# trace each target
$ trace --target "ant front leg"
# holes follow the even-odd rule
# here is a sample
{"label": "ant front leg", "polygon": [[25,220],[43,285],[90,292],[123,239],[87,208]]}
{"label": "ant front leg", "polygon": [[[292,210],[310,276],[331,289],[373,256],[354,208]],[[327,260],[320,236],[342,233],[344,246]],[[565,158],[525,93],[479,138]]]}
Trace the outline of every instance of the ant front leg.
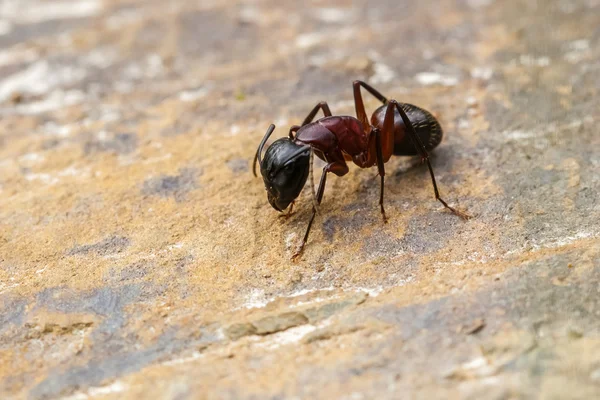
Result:
{"label": "ant front leg", "polygon": [[461,211],[455,209],[451,207],[440,197],[431,163],[430,163],[428,154],[425,147],[416,132],[411,122],[402,108],[395,100],[391,100],[389,104],[394,104],[407,128],[407,132],[410,139],[415,147],[421,154],[422,160],[426,161],[430,174],[436,199],[441,202],[444,206],[456,215],[466,220],[472,217],[471,216]]}
{"label": "ant front leg", "polygon": [[333,115],[332,114],[327,103],[323,101],[322,102],[318,103],[308,115],[303,122],[302,125],[303,126],[308,124],[311,123],[319,110],[321,108],[325,117],[329,117]]}
{"label": "ant front leg", "polygon": [[[341,162],[333,162],[328,164],[323,168],[323,172],[320,181],[316,196],[316,200],[317,206],[321,203],[323,196],[325,188],[327,175],[330,172],[332,172],[339,176],[341,176],[348,172],[348,167],[345,163]],[[317,209],[313,206],[312,213],[309,223],[301,244],[297,252],[292,256],[292,260],[295,261],[300,257],[307,242],[310,231],[314,220],[317,213]]]}
{"label": "ant front leg", "polygon": [[281,214],[277,217],[281,218],[284,218],[285,220],[289,219],[292,215],[293,213],[293,209],[295,202],[295,200],[291,202],[288,212],[284,213],[285,214]]}
{"label": "ant front leg", "polygon": [[[300,256],[302,254],[303,250],[308,238],[312,225],[317,212],[317,210],[313,205],[312,214],[308,226],[301,244],[297,252],[292,256],[292,260],[296,261]],[[329,165],[324,167],[323,172],[319,185],[316,197],[317,197],[317,205],[320,205],[324,192],[328,170]]]}

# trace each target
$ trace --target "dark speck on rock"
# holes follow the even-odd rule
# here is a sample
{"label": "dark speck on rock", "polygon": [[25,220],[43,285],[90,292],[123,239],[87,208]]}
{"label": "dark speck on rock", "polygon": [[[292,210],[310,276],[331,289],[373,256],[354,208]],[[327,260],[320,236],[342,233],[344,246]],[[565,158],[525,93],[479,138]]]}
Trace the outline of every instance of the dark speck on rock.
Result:
{"label": "dark speck on rock", "polygon": [[84,148],[85,154],[92,154],[102,152],[113,152],[119,154],[128,154],[135,150],[137,146],[137,138],[135,134],[129,133],[121,133],[115,135],[111,138],[101,140],[97,139],[92,140],[85,143]]}
{"label": "dark speck on rock", "polygon": [[178,175],[165,175],[158,177],[149,179],[144,182],[142,192],[148,195],[155,195],[163,197],[173,197],[178,201],[182,201],[186,194],[197,187],[196,182],[196,178],[200,173],[198,170],[190,168],[185,168],[180,170]]}
{"label": "dark speck on rock", "polygon": [[244,159],[235,159],[227,161],[227,165],[233,173],[240,173],[247,172],[248,170],[248,160]]}
{"label": "dark speck on rock", "polygon": [[69,250],[68,255],[74,255],[94,253],[101,256],[122,252],[125,248],[129,246],[130,240],[126,237],[116,236],[112,236],[99,242],[92,244],[76,246]]}

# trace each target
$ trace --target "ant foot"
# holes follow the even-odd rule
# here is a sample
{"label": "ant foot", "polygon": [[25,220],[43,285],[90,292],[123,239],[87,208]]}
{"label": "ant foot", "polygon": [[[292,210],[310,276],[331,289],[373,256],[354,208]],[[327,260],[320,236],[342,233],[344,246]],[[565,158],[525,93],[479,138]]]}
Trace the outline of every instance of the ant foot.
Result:
{"label": "ant foot", "polygon": [[463,212],[459,210],[457,210],[447,205],[446,204],[446,208],[448,208],[452,213],[461,218],[464,220],[468,220],[472,218],[470,215]]}
{"label": "ant foot", "polygon": [[287,220],[296,213],[290,212],[287,213],[278,215],[278,218],[281,218]]}
{"label": "ant foot", "polygon": [[293,262],[297,262],[301,256],[302,255],[305,243],[302,243],[302,244],[296,252],[296,253],[293,254],[292,258],[291,258]]}
{"label": "ant foot", "polygon": [[382,215],[383,223],[386,224],[388,223],[388,219],[385,213],[383,211]]}
{"label": "ant foot", "polygon": [[468,219],[474,218],[472,216],[461,211],[455,209],[451,209],[452,212],[456,215],[465,220],[470,220]]}
{"label": "ant foot", "polygon": [[445,201],[440,198],[437,199],[448,209],[454,214],[461,218],[465,220],[466,220],[473,218],[469,215],[461,211],[455,209],[449,206]]}
{"label": "ant foot", "polygon": [[301,256],[302,252],[302,250],[300,250],[294,254],[291,259],[293,262],[297,262]]}
{"label": "ant foot", "polygon": [[383,220],[384,224],[387,224],[388,223],[388,219],[387,217],[384,209],[382,205],[381,207],[381,213]]}

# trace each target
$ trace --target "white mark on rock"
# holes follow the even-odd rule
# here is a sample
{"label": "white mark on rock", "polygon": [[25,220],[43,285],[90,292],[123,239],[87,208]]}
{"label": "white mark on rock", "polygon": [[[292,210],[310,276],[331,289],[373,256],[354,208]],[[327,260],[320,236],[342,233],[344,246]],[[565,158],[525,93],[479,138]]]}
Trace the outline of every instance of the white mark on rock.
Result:
{"label": "white mark on rock", "polygon": [[239,8],[238,18],[240,22],[247,23],[259,24],[265,21],[266,19],[260,9],[254,6],[245,5]]}
{"label": "white mark on rock", "polygon": [[31,49],[24,49],[20,47],[13,47],[13,48],[5,50],[0,51],[0,67],[22,63],[28,63],[36,60],[39,56],[37,52]]}
{"label": "white mark on rock", "polygon": [[179,249],[183,247],[183,243],[179,242],[172,245],[167,246],[167,248],[170,252],[171,251],[175,249]]}
{"label": "white mark on rock", "polygon": [[40,153],[28,153],[19,157],[18,161],[20,162],[18,163],[24,164],[28,166],[32,166],[33,165],[44,161],[44,156],[39,154]]}
{"label": "white mark on rock", "polygon": [[12,24],[10,21],[2,19],[0,19],[0,36],[6,35],[7,34],[11,32],[13,28]]}
{"label": "white mark on rock", "polygon": [[90,387],[87,391],[83,392],[79,392],[67,397],[63,397],[62,400],[86,400],[92,397],[109,395],[123,392],[128,389],[128,386],[124,384],[119,381],[115,381],[115,382],[111,384],[106,386],[94,387]]}
{"label": "white mark on rock", "polygon": [[9,98],[15,93],[25,93],[35,95],[41,95],[46,93],[52,89],[65,85],[69,85],[80,81],[84,78],[86,74],[84,70],[78,67],[68,66],[57,67],[51,68],[47,61],[40,61],[32,65],[25,70],[9,76],[0,82],[0,102]]}
{"label": "white mark on rock", "polygon": [[567,246],[576,242],[582,239],[588,239],[592,238],[594,239],[598,238],[598,233],[586,231],[582,231],[572,235],[559,238],[554,238],[543,240],[536,244],[532,244],[532,249],[537,250],[544,248],[557,248]]}
{"label": "white mark on rock", "polygon": [[204,97],[210,92],[210,89],[206,87],[201,87],[199,88],[186,90],[179,93],[179,96],[178,96],[180,100],[186,102],[190,102],[195,101]]}
{"label": "white mark on rock", "polygon": [[151,164],[168,160],[172,158],[172,153],[168,153],[161,156],[153,157],[146,159],[141,163],[145,164]]}
{"label": "white mark on rock", "polygon": [[284,331],[269,335],[266,341],[257,344],[259,347],[263,347],[269,349],[274,349],[286,345],[292,344],[298,342],[309,333],[314,331],[317,329],[314,325],[307,324],[288,329]]}
{"label": "white mark on rock", "polygon": [[522,54],[517,60],[513,60],[510,64],[516,64],[517,62],[522,65],[528,66],[532,66],[545,67],[550,65],[550,58],[546,56],[535,57],[535,56],[528,54]]}
{"label": "white mark on rock", "polygon": [[127,66],[125,68],[123,72],[125,79],[138,80],[145,78],[154,78],[160,75],[164,72],[164,67],[163,60],[161,56],[157,54],[151,54],[144,60],[140,63],[131,63]]}
{"label": "white mark on rock", "polygon": [[107,20],[107,27],[112,30],[121,28],[127,25],[133,24],[142,19],[144,15],[141,13],[139,7],[135,9],[126,9],[119,12],[115,14],[110,16]]}
{"label": "white mark on rock", "polygon": [[564,57],[568,62],[574,64],[579,62],[591,56],[590,45],[589,40],[585,39],[579,39],[581,40],[576,40],[569,43],[568,46],[569,51],[567,51]]}
{"label": "white mark on rock", "polygon": [[0,15],[18,23],[31,24],[60,19],[71,19],[91,17],[98,14],[102,9],[102,5],[100,0],[72,0],[70,1],[36,2],[28,1],[6,1],[0,8]]}
{"label": "white mark on rock", "polygon": [[538,136],[535,132],[531,131],[517,130],[513,130],[511,131],[506,131],[502,132],[502,135],[506,138],[510,140],[520,140],[525,139],[534,138]]}
{"label": "white mark on rock", "polygon": [[361,287],[353,288],[354,291],[367,293],[370,297],[376,297],[384,290],[383,286],[376,286],[378,287],[371,288],[365,287]]}
{"label": "white mark on rock", "polygon": [[252,309],[255,308],[262,308],[275,299],[271,298],[271,299],[266,298],[264,290],[260,289],[253,289],[250,294],[247,301],[242,305],[242,308]]}
{"label": "white mark on rock", "polygon": [[59,125],[52,121],[50,121],[43,125],[42,130],[43,134],[52,137],[66,137],[70,136],[73,128],[69,125]]}
{"label": "white mark on rock", "polygon": [[115,49],[107,47],[102,48],[94,49],[83,57],[82,60],[83,64],[101,69],[107,68],[116,62],[118,55],[117,51]]}
{"label": "white mark on rock", "polygon": [[235,125],[235,124],[231,126],[230,130],[230,134],[234,136],[240,133],[241,129],[239,125]]}
{"label": "white mark on rock", "polygon": [[380,62],[375,62],[373,65],[374,73],[370,79],[372,84],[382,84],[387,83],[393,80],[396,74],[389,66]]}
{"label": "white mark on rock", "polygon": [[21,285],[17,283],[11,284],[1,283],[0,281],[0,294],[1,294],[13,288],[20,286]]}
{"label": "white mark on rock", "polygon": [[65,91],[61,90],[57,90],[52,92],[49,96],[42,100],[36,102],[21,104],[17,106],[17,112],[24,115],[35,115],[79,104],[84,100],[85,95],[82,91],[76,90]]}
{"label": "white mark on rock", "polygon": [[472,69],[471,69],[470,73],[472,78],[477,79],[486,80],[486,81],[490,79],[493,75],[493,69],[490,67],[476,67]]}
{"label": "white mark on rock", "polygon": [[423,73],[418,73],[415,77],[418,82],[424,85],[433,85],[437,84],[445,86],[455,86],[458,82],[458,78],[453,76],[445,76],[438,73],[432,72],[421,72]]}
{"label": "white mark on rock", "polygon": [[161,363],[161,365],[165,366],[169,366],[185,364],[196,360],[203,357],[203,354],[199,352],[193,352],[192,355],[187,357],[176,359],[171,360]]}
{"label": "white mark on rock", "polygon": [[315,32],[310,33],[306,33],[298,35],[295,42],[296,46],[303,49],[309,48],[314,46],[322,42],[324,38],[323,34]]}
{"label": "white mark on rock", "polygon": [[490,5],[495,1],[493,0],[468,0],[467,3],[471,8],[481,8],[486,7]]}
{"label": "white mark on rock", "polygon": [[291,232],[286,236],[285,241],[286,249],[289,250],[295,245],[296,241],[298,235],[294,232]]}
{"label": "white mark on rock", "polygon": [[336,23],[345,22],[353,19],[355,15],[353,11],[349,9],[335,8],[318,8],[315,14],[316,18],[324,22],[332,23]]}
{"label": "white mark on rock", "polygon": [[39,181],[45,184],[49,185],[53,185],[57,183],[58,183],[59,179],[47,173],[30,173],[25,175],[25,179],[30,182],[37,181]]}

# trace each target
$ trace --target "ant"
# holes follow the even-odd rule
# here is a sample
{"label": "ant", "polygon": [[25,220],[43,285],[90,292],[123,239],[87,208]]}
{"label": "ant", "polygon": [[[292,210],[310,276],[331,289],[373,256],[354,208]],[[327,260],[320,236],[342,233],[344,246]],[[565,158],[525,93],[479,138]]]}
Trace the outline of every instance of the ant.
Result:
{"label": "ant", "polygon": [[[361,168],[368,168],[377,165],[381,183],[379,204],[383,222],[388,223],[383,203],[384,191],[385,163],[394,155],[404,156],[419,155],[428,166],[436,199],[454,214],[468,220],[470,216],[451,207],[440,197],[428,153],[441,142],[443,134],[440,124],[430,112],[416,106],[388,99],[367,83],[358,80],[353,82],[354,101],[357,118],[350,116],[333,116],[326,101],[318,103],[304,120],[301,126],[295,125],[290,128],[289,136],[278,139],[269,146],[262,160],[261,156],[264,146],[276,127],[271,124],[259,145],[253,161],[253,172],[256,177],[256,165],[258,161],[267,192],[269,204],[280,213],[290,205],[289,216],[294,204],[310,174],[312,180],[312,169],[313,154],[326,162],[316,195],[314,191],[314,180],[311,185],[312,191],[313,212],[300,247],[291,259],[297,259],[301,254],[307,241],[311,227],[322,200],[328,172],[342,177],[349,172],[346,161],[352,161]],[[361,93],[361,87],[383,103],[373,114],[369,123]],[[324,117],[312,122],[319,110],[323,111]]]}

